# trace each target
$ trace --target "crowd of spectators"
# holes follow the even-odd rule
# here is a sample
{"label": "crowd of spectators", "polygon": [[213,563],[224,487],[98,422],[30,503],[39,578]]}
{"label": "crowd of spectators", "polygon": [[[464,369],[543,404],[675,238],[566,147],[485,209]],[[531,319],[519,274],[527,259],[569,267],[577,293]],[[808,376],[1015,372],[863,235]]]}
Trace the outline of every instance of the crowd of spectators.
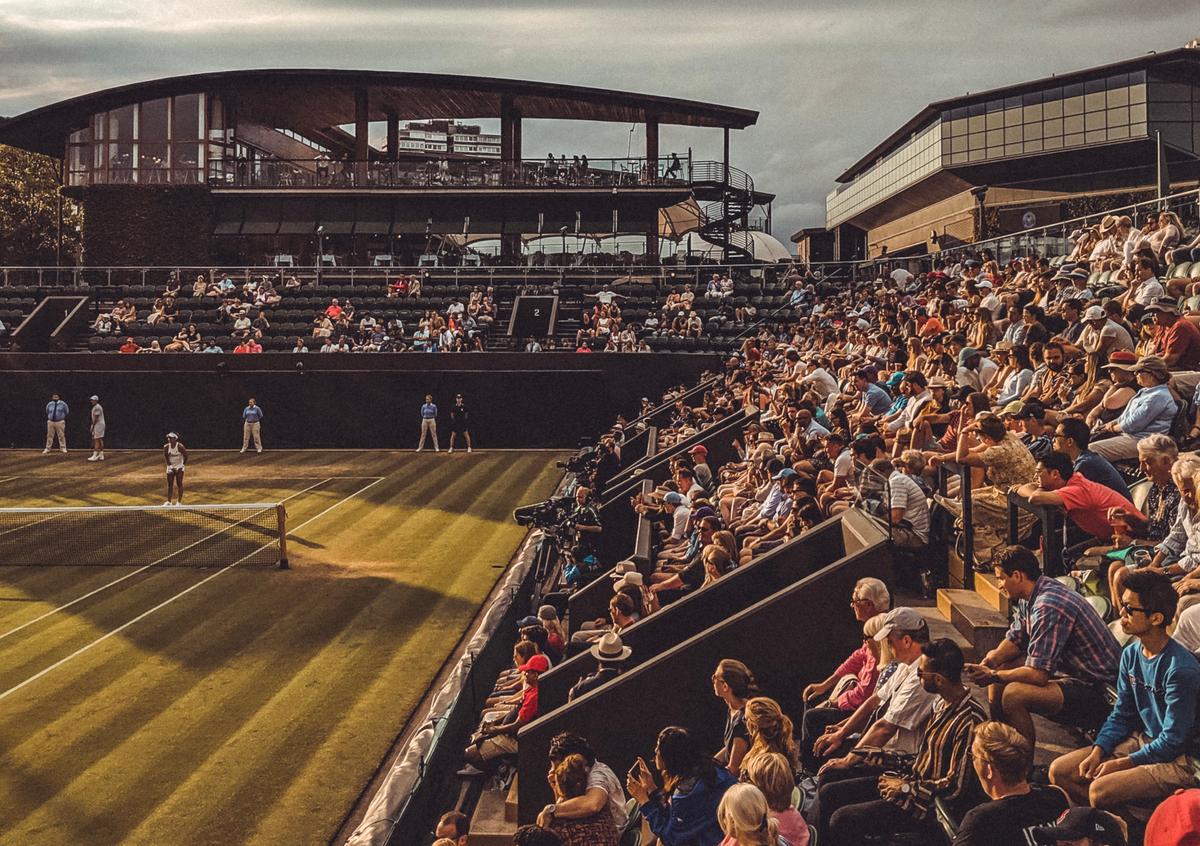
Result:
{"label": "crowd of spectators", "polygon": [[[659,433],[662,449],[746,408],[759,412],[736,438],[734,459],[714,467],[704,445],[673,459],[670,478],[632,504],[655,528],[653,571],[645,578],[630,561],[616,566],[610,619],[587,622],[566,642],[567,655],[590,648],[597,659],[596,687],[621,673],[621,631],[850,507],[865,510],[889,525],[901,592],[924,593],[947,580],[935,553],[969,536],[975,565],[1013,605],[1012,624],[999,645],[970,663],[954,641],[933,638],[922,612],[900,604],[881,581],[862,580],[850,599],[864,642],[827,677],[804,688],[804,713],[787,715],[741,661],[723,660],[712,673],[712,688],[729,713],[721,749],[700,749],[687,727],[667,727],[624,781],[646,825],[663,844],[803,844],[812,825],[822,844],[860,844],[908,833],[913,842],[945,842],[941,816],[953,819],[959,846],[1032,842],[1183,843],[1152,837],[1198,799],[1200,672],[1200,461],[1187,453],[1200,436],[1200,307],[1188,279],[1168,276],[1164,263],[1197,247],[1181,242],[1182,226],[1169,214],[1153,217],[1138,231],[1124,218],[1107,219],[1062,262],[1033,255],[1001,266],[986,252],[915,275],[904,269],[814,302],[809,278],[796,277],[796,308],[749,337],[705,392],[678,401]],[[1063,562],[1075,578],[1049,577],[1034,507],[1062,513],[1067,541]],[[1081,744],[1042,767],[1033,767],[1038,718],[1056,722]],[[517,842],[585,843],[556,828],[557,802]],[[621,331],[615,299],[592,310],[591,325]],[[663,310],[686,332],[689,297],[684,293]],[[1009,535],[1009,497],[1024,503],[1014,545]],[[616,791],[609,785],[590,807],[603,815]],[[971,489],[971,524],[963,524],[964,485]],[[608,438],[618,452],[625,433],[619,426]],[[555,797],[570,798],[554,768]],[[703,296],[721,298],[720,278]]]}

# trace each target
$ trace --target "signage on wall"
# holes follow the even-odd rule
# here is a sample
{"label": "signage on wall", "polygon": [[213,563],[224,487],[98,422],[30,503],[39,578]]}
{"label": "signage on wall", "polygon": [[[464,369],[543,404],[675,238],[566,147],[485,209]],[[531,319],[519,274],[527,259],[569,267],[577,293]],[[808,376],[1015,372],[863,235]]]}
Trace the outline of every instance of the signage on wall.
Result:
{"label": "signage on wall", "polygon": [[1037,217],[1033,211],[1027,211],[1022,215],[1021,222],[1023,229],[1029,229],[1035,227],[1037,223]]}

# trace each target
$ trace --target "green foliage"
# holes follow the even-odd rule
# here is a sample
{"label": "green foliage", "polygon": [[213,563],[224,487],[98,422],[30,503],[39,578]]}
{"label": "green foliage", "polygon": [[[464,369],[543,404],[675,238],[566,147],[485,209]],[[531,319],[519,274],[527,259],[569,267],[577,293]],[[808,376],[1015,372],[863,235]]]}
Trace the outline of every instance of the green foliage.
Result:
{"label": "green foliage", "polygon": [[[0,144],[0,265],[16,266],[51,265],[55,264],[58,216],[58,162],[50,157]],[[63,198],[63,263],[69,263],[78,250],[78,233],[82,218],[79,207],[69,199]]]}

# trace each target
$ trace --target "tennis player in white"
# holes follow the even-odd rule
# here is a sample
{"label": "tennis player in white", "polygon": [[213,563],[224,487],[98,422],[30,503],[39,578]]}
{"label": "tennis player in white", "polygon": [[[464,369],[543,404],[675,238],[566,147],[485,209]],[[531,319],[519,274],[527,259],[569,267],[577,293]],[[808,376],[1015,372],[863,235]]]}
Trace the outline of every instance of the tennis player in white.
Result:
{"label": "tennis player in white", "polygon": [[172,432],[167,434],[167,442],[164,446],[164,455],[166,466],[167,500],[163,505],[171,505],[182,504],[184,489],[184,480],[185,464],[188,457],[188,449],[180,442],[177,433]]}
{"label": "tennis player in white", "polygon": [[90,397],[91,404],[90,429],[93,446],[93,454],[86,460],[91,461],[105,460],[104,451],[105,423],[104,410],[100,404],[98,396],[94,395]]}

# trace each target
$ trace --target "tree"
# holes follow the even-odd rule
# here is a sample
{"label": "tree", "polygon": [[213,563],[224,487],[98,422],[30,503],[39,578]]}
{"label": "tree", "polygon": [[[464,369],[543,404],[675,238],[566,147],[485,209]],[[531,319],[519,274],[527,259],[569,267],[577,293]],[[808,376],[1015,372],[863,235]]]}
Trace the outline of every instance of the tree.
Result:
{"label": "tree", "polygon": [[[51,157],[0,144],[0,265],[14,266],[55,265],[58,224],[59,163]],[[63,241],[62,256],[65,265],[78,252],[79,232],[82,216],[77,203],[63,197]]]}

